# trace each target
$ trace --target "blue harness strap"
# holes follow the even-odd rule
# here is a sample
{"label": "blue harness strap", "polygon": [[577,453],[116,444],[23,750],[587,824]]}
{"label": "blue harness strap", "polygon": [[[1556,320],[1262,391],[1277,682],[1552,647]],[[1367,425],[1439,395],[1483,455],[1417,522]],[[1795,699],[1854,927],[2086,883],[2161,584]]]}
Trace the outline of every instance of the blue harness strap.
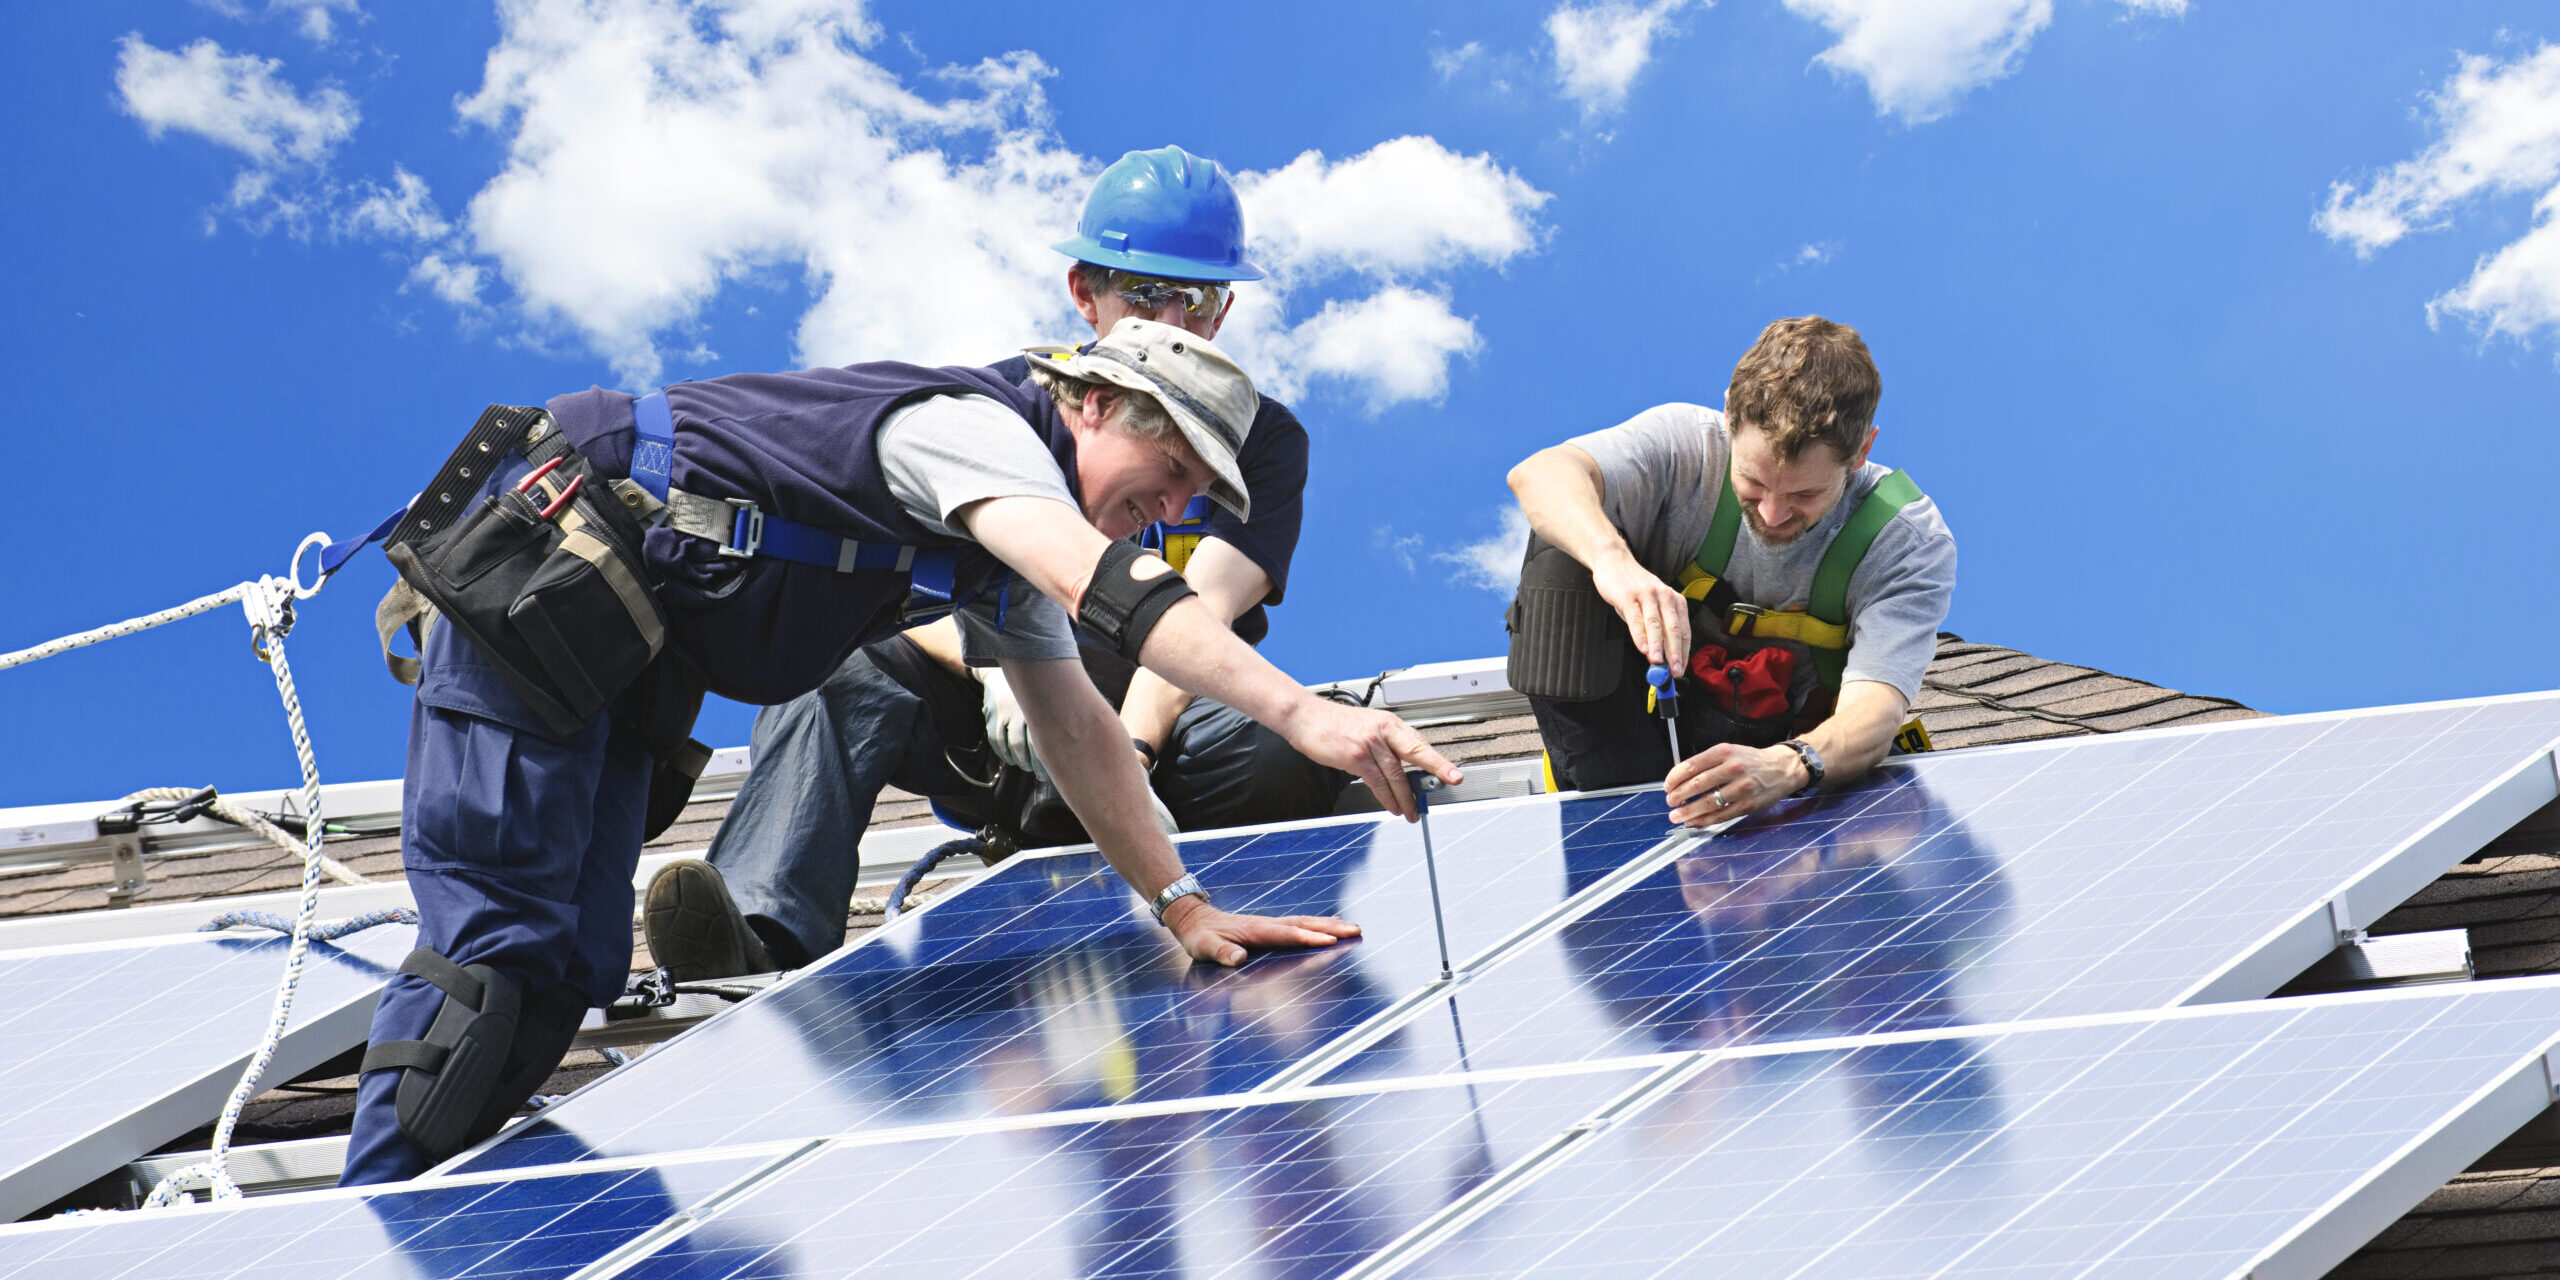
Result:
{"label": "blue harness strap", "polygon": [[660,502],[667,501],[673,461],[673,428],[672,411],[665,390],[659,389],[638,398],[633,407],[635,434],[629,476]]}
{"label": "blue harness strap", "polygon": [[[846,572],[865,571],[909,573],[909,592],[901,619],[914,623],[939,617],[968,602],[956,593],[957,552],[857,541],[766,513],[752,504],[737,504],[727,550],[737,554],[764,556]],[[661,388],[634,401],[635,436],[630,476],[663,503],[670,491],[673,456],[673,418],[666,392]],[[1009,599],[999,578],[997,628],[1002,631]]]}

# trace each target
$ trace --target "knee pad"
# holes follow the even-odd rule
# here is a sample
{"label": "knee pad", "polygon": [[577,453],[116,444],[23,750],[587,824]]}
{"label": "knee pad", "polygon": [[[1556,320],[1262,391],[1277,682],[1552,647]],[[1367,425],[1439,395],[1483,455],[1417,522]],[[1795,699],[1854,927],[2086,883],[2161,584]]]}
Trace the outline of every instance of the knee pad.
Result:
{"label": "knee pad", "polygon": [[1170,570],[1142,581],[1131,572],[1138,561],[1153,556],[1125,540],[1108,543],[1080,600],[1076,620],[1111,651],[1136,664],[1144,643],[1166,611],[1184,598],[1197,594],[1178,572]]}
{"label": "knee pad", "polygon": [[395,1093],[395,1113],[401,1131],[430,1163],[440,1162],[494,1131],[480,1128],[492,1094],[504,1075],[519,1026],[520,994],[515,981],[487,965],[457,966],[433,950],[420,947],[404,960],[399,971],[434,984],[445,996],[423,1039],[375,1043],[367,1048],[359,1074],[394,1068],[403,1072]]}
{"label": "knee pad", "polygon": [[1515,599],[1504,620],[1511,639],[1506,673],[1510,687],[1522,695],[1568,702],[1587,702],[1608,696],[1618,686],[1631,645],[1623,622],[1597,592],[1590,571],[1564,551],[1533,535],[1530,539]]}
{"label": "knee pad", "polygon": [[586,995],[572,984],[562,983],[524,999],[505,1067],[486,1098],[470,1141],[475,1142],[503,1127],[507,1119],[531,1097],[562,1062],[589,1007]]}

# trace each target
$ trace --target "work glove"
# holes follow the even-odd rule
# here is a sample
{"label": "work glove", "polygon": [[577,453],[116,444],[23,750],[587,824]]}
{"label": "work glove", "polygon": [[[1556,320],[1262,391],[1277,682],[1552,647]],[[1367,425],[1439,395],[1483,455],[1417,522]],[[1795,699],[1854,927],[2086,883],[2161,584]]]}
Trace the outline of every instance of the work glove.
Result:
{"label": "work glove", "polygon": [[1039,760],[1032,743],[1029,721],[1001,669],[996,667],[971,668],[984,686],[982,712],[989,745],[1004,762],[1033,773],[1044,782],[1051,781],[1049,773]]}

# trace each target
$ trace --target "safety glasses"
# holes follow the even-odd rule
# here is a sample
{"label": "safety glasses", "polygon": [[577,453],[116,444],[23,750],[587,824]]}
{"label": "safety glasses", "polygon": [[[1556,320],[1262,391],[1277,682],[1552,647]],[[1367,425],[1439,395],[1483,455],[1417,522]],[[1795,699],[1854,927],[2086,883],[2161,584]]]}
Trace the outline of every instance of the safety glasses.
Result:
{"label": "safety glasses", "polygon": [[1127,271],[1113,271],[1110,284],[1117,296],[1134,307],[1152,312],[1178,302],[1188,314],[1195,316],[1214,316],[1229,297],[1232,287],[1224,283],[1154,277]]}

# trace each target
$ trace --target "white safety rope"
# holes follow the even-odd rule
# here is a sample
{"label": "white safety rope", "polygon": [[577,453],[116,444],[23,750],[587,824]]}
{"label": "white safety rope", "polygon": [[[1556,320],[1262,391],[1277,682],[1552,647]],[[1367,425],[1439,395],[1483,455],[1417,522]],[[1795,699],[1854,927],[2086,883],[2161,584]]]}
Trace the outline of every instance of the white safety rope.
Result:
{"label": "white safety rope", "polygon": [[[285,1031],[307,953],[323,872],[354,883],[363,879],[321,853],[325,833],[317,765],[282,641],[293,623],[293,602],[315,596],[327,580],[324,574],[306,588],[298,582],[298,567],[305,551],[329,543],[325,534],[314,533],[298,547],[287,577],[266,576],[167,610],[69,636],[0,657],[0,671],[200,614],[237,600],[252,629],[252,649],[271,665],[303,777],[299,800],[305,833],[299,843],[261,816],[216,799],[211,809],[301,857],[303,864],[301,892],[286,959],[265,1032],[219,1116],[208,1160],[185,1166],[161,1181],[146,1198],[146,1208],[190,1201],[192,1191],[206,1191],[215,1200],[237,1200],[242,1194],[226,1169],[231,1140],[241,1110],[256,1091]],[[186,800],[199,793],[173,787],[136,792],[126,803]]]}

